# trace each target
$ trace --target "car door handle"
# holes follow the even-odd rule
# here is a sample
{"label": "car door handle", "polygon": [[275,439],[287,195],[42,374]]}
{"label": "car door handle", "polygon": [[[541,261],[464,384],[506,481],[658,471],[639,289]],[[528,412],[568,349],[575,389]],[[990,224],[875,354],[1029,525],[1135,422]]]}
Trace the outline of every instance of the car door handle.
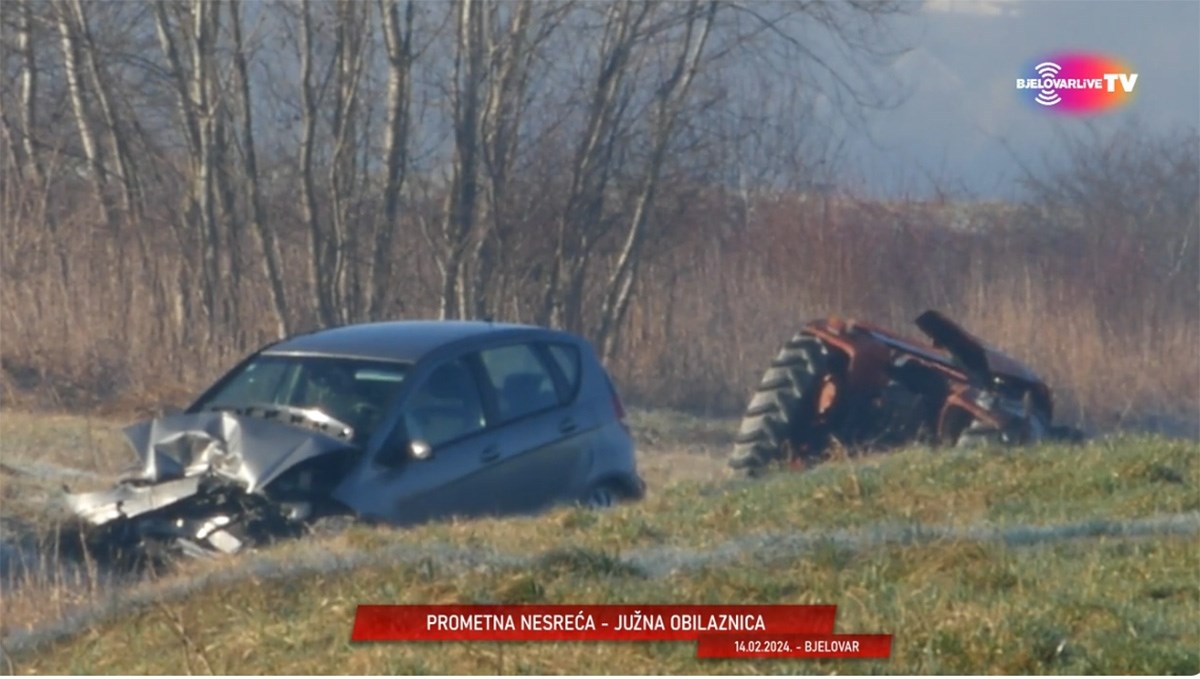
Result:
{"label": "car door handle", "polygon": [[495,444],[484,449],[481,454],[480,459],[484,462],[491,462],[499,458],[500,454],[500,448]]}
{"label": "car door handle", "polygon": [[559,431],[564,434],[572,433],[578,429],[578,424],[573,419],[568,417],[562,420],[559,425]]}

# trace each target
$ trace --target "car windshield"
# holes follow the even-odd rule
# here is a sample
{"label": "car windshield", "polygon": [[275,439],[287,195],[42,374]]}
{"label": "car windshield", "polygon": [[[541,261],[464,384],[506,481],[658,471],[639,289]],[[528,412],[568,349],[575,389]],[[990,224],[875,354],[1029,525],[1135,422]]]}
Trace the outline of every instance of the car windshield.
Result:
{"label": "car windshield", "polygon": [[198,406],[198,410],[273,405],[318,410],[353,428],[354,441],[361,444],[367,440],[379,424],[385,410],[401,386],[410,366],[403,363],[337,357],[274,355],[264,354],[250,361],[228,379],[222,387]]}

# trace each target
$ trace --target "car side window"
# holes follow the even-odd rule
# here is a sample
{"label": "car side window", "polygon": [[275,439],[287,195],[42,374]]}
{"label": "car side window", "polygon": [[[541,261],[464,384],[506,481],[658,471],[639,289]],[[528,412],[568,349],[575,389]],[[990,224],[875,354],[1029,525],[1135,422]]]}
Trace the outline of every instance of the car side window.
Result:
{"label": "car side window", "polygon": [[533,347],[527,344],[518,344],[481,351],[479,355],[487,379],[495,393],[497,410],[500,422],[507,422],[540,411],[557,406],[559,401],[553,378]]}
{"label": "car side window", "polygon": [[477,383],[467,363],[462,359],[457,359],[438,366],[408,400],[404,412],[405,427],[410,440],[423,440],[433,448],[482,430],[485,425],[484,411]]}
{"label": "car side window", "polygon": [[580,367],[581,359],[578,347],[568,344],[555,343],[547,345],[548,350],[559,370],[564,382],[564,393],[560,394],[563,404],[567,403],[578,391],[581,371]]}

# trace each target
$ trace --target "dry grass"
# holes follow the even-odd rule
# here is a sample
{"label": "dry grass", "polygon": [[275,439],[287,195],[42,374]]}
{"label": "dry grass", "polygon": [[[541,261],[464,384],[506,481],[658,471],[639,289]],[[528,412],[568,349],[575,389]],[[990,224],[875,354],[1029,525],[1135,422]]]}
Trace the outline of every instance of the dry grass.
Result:
{"label": "dry grass", "polygon": [[[683,242],[668,250],[631,314],[627,348],[615,368],[633,394],[644,402],[668,402],[715,412],[738,412],[778,347],[810,319],[834,314],[862,319],[920,338],[912,319],[927,308],[939,308],[993,345],[1031,365],[1054,388],[1063,420],[1103,428],[1152,424],[1156,418],[1175,422],[1177,434],[1200,435],[1200,353],[1200,316],[1194,302],[1200,264],[1194,256],[1174,278],[1164,276],[1148,256],[1132,261],[1090,230],[1061,233],[1020,228],[1029,215],[1015,206],[1005,206],[992,216],[984,206],[965,204],[926,213],[920,205],[898,204],[889,212],[870,204],[842,202],[827,216],[796,200],[782,198],[759,209],[756,220],[726,242]],[[1166,244],[1142,242],[1122,225],[1090,224],[1087,229],[1115,231],[1147,252]],[[1171,232],[1185,244],[1195,240],[1195,220]],[[974,231],[949,228],[950,214],[973,221]]]}
{"label": "dry grass", "polygon": [[93,417],[18,413],[0,410],[0,560],[5,581],[0,584],[0,618],[6,626],[22,620],[48,621],[62,616],[65,611],[93,601],[95,596],[107,587],[106,579],[92,564],[62,553],[64,549],[77,552],[80,547],[72,537],[77,526],[61,502],[64,485],[76,491],[99,489],[110,485],[118,471],[128,466],[133,457],[116,422]]}
{"label": "dry grass", "polygon": [[[731,197],[708,192],[656,232],[612,369],[629,402],[655,408],[671,407],[709,415],[736,416],[776,348],[810,318],[834,314],[857,317],[916,335],[911,319],[926,308],[940,308],[988,341],[1032,365],[1056,390],[1064,420],[1096,426],[1174,424],[1176,432],[1197,435],[1196,413],[1200,410],[1200,317],[1194,303],[1200,260],[1185,255],[1197,240],[1195,215],[1153,230],[1116,212],[1111,220],[1075,226],[1071,210],[1047,211],[1017,205],[874,203],[832,197],[828,207],[802,196],[756,196],[751,219],[734,227],[724,221]],[[28,407],[146,414],[163,403],[179,404],[230,367],[238,357],[270,339],[264,288],[253,265],[245,273],[239,318],[215,330],[212,341],[197,339],[199,321],[180,322],[167,302],[196,303],[188,294],[177,297],[164,267],[179,260],[168,239],[150,238],[149,245],[161,251],[154,263],[127,261],[119,278],[87,237],[61,242],[74,265],[68,279],[61,279],[52,243],[43,242],[37,229],[5,230],[0,295],[0,404]],[[540,293],[533,289],[521,291],[496,318],[530,322]],[[435,316],[432,297],[415,295],[389,317]],[[396,287],[416,291],[436,288],[428,272],[413,268]],[[287,251],[289,271],[302,271],[305,252]],[[86,234],[89,224],[70,220],[62,229]],[[288,283],[295,299],[301,298],[304,283],[299,276]],[[598,309],[598,291],[589,286],[587,309]],[[1173,242],[1179,266],[1165,275]],[[516,266],[525,259],[514,251],[504,258]],[[420,251],[404,252],[403,259],[422,260]],[[503,275],[520,277],[520,268]]]}
{"label": "dry grass", "polygon": [[[773,673],[777,672],[950,673],[1191,673],[1198,669],[1198,593],[1193,576],[1198,566],[1193,538],[1163,537],[1150,540],[1107,540],[1055,543],[1016,548],[992,543],[953,541],[858,551],[828,548],[788,561],[765,564],[753,554],[737,562],[656,579],[605,565],[604,558],[560,560],[553,567],[487,566],[464,569],[418,564],[371,565],[348,571],[277,579],[254,577],[230,584],[209,586],[178,601],[163,601],[93,626],[89,632],[15,660],[18,672],[220,673],[483,674],[514,672],[547,674],[612,673]],[[809,662],[696,661],[690,644],[348,644],[347,637],[354,606],[361,602],[420,603],[499,602],[549,602],[838,603],[838,631],[887,631],[897,636],[890,662]]]}
{"label": "dry grass", "polygon": [[8,409],[0,411],[0,461],[17,461],[50,465],[110,475],[128,466],[135,458],[121,430],[130,421],[124,418],[115,418],[81,415],[23,412]]}
{"label": "dry grass", "polygon": [[[112,582],[86,564],[71,571],[46,552],[41,570],[0,591],[0,611],[6,634],[63,621],[92,606],[108,611],[105,622],[87,622],[89,631],[15,658],[18,672],[426,673],[563,672],[614,672],[722,673],[827,672],[1006,673],[1195,672],[1200,592],[1195,585],[1195,534],[1121,533],[1147,518],[1196,516],[1200,509],[1200,451],[1194,443],[1142,437],[1122,438],[1077,447],[937,452],[919,448],[830,463],[805,474],[778,474],[753,484],[726,479],[722,457],[679,438],[705,441],[717,434],[673,414],[639,413],[633,419],[658,439],[641,456],[651,492],[644,502],[600,514],[567,507],[536,518],[442,522],[405,530],[359,526],[335,537],[284,543],[259,553],[209,563],[187,562],[171,573],[131,585]],[[889,664],[698,662],[689,644],[513,644],[376,645],[352,646],[345,641],[354,604],[368,602],[540,601],[551,602],[837,602],[839,630],[895,632],[897,651]],[[65,439],[80,430],[81,417],[48,419]],[[926,536],[911,545],[899,539],[909,534]],[[20,430],[11,420],[3,432]]]}
{"label": "dry grass", "polygon": [[[436,524],[410,531],[361,528],[315,546],[293,542],[255,558],[199,566],[157,585],[143,602],[56,644],[14,657],[18,672],[219,673],[640,673],[652,668],[659,673],[1182,673],[1200,668],[1200,589],[1195,587],[1195,534],[1126,536],[1085,531],[1080,537],[1021,542],[947,536],[914,543],[821,541],[830,524],[856,525],[870,536],[879,523],[861,508],[833,502],[792,513],[809,477],[782,476],[749,492],[712,494],[690,481],[668,488],[663,497],[602,515],[566,509],[541,518]],[[884,631],[896,635],[892,660],[884,662],[832,662],[696,661],[690,644],[348,644],[347,636],[355,605],[361,602],[638,602],[839,603],[838,631]],[[1098,459],[1097,476],[1128,475],[1141,481],[1113,487],[1109,496],[1136,516],[1179,508],[1170,499],[1123,501],[1136,494],[1170,489],[1127,466],[1136,453],[1180,465],[1183,455],[1130,439]],[[919,508],[955,479],[966,497],[988,493],[986,452],[958,460],[959,468],[922,482],[896,481]],[[745,541],[768,522],[768,506],[794,529],[817,536],[805,546],[780,553],[774,541]],[[1062,516],[1036,482],[1026,492],[1006,495],[1026,510],[987,523],[1020,527],[1019,516]],[[704,537],[687,534],[688,519],[725,500],[739,503],[751,520],[704,524]],[[859,471],[853,463],[832,464],[821,485],[839,488]],[[680,548],[705,557],[661,577]],[[1109,515],[1085,499],[1067,516]],[[1180,494],[1196,509],[1195,467]],[[317,572],[292,570],[306,563],[342,565],[340,570]],[[903,452],[883,469],[897,472],[914,461]],[[195,584],[163,598],[171,581]],[[1097,462],[1095,450],[1072,462]],[[964,475],[963,465],[982,468],[979,475]],[[887,503],[899,507],[905,495],[897,492]],[[1020,466],[1008,481],[1020,487]],[[354,561],[354,554],[373,554],[379,558]],[[1044,455],[1070,456],[1060,449]]]}

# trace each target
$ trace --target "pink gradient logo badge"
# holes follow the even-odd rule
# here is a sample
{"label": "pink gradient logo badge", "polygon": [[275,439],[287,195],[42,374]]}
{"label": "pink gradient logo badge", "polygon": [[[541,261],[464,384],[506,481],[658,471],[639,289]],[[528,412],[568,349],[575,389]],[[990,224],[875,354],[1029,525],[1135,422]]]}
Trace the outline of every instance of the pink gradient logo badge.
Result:
{"label": "pink gradient logo badge", "polygon": [[1138,77],[1126,63],[1106,56],[1083,53],[1058,53],[1031,62],[1022,70],[1022,77],[1016,78],[1016,88],[1023,98],[1037,108],[1073,115],[1086,115],[1100,113],[1126,104],[1132,100]]}

